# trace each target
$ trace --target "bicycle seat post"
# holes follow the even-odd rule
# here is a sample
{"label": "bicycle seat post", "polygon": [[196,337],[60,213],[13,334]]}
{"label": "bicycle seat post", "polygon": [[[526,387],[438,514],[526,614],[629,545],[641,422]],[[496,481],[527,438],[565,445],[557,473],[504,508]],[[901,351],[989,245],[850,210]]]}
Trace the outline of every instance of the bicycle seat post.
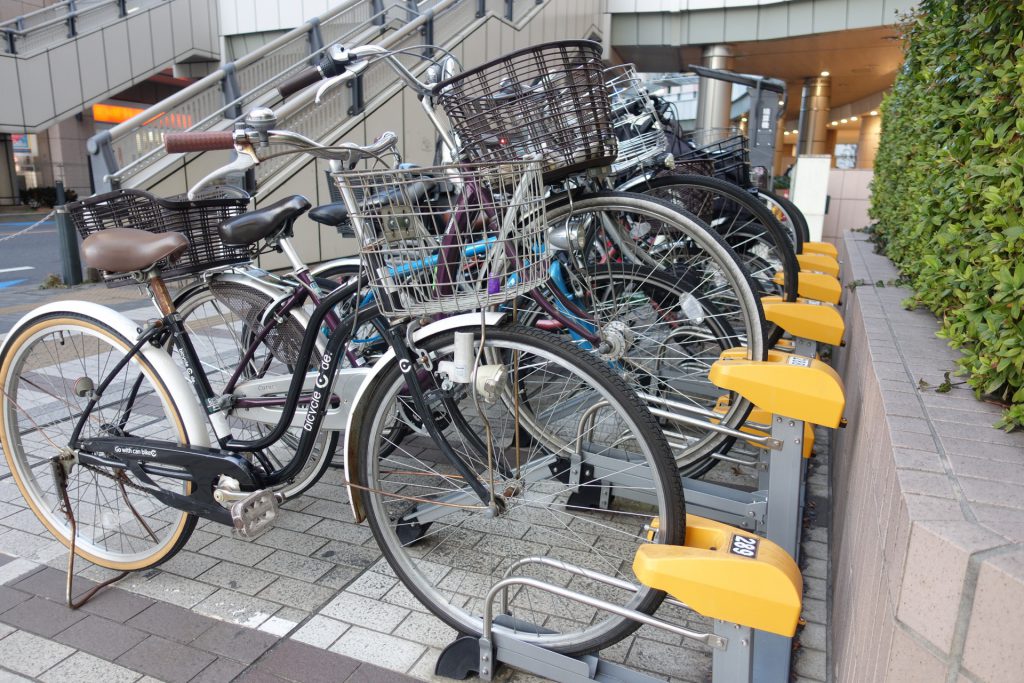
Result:
{"label": "bicycle seat post", "polygon": [[155,304],[162,315],[166,317],[177,311],[176,307],[163,279],[160,274],[159,269],[154,267],[144,273],[147,287]]}

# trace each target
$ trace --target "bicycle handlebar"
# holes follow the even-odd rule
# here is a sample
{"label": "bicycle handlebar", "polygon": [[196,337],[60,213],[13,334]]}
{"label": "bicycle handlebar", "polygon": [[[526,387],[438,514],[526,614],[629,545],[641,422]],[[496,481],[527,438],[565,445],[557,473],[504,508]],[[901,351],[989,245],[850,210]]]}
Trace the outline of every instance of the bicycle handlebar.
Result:
{"label": "bicycle handlebar", "polygon": [[690,64],[687,68],[702,77],[729,82],[769,91],[784,95],[786,91],[786,83],[778,79],[740,74],[731,71]]}
{"label": "bicycle handlebar", "polygon": [[286,98],[295,93],[300,91],[324,78],[319,66],[307,68],[280,84],[277,88],[278,92],[282,97]]}
{"label": "bicycle handlebar", "polygon": [[164,146],[168,154],[234,149],[235,142],[232,131],[208,131],[204,132],[188,132],[167,134],[164,139]]}
{"label": "bicycle handlebar", "polygon": [[389,59],[403,80],[421,91],[425,88],[401,63],[394,59],[386,49],[376,45],[365,45],[347,49],[336,43],[327,49],[316,66],[306,68],[277,87],[278,93],[285,98],[321,80],[328,80],[345,74],[347,70],[361,72],[366,65],[357,63],[370,57],[381,56]]}

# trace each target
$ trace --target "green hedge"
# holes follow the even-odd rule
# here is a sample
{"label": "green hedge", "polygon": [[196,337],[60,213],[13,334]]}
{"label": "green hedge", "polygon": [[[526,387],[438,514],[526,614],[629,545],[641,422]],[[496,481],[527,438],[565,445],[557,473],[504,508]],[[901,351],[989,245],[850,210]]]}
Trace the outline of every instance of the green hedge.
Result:
{"label": "green hedge", "polygon": [[882,249],[909,278],[916,293],[916,302],[932,309],[943,320],[941,334],[964,353],[959,366],[978,395],[992,396],[1008,405],[1000,426],[1024,426],[1024,181],[1024,3],[995,0],[989,3],[923,0],[903,24],[905,63],[882,107],[883,125],[873,184],[871,216],[876,220],[875,235]]}

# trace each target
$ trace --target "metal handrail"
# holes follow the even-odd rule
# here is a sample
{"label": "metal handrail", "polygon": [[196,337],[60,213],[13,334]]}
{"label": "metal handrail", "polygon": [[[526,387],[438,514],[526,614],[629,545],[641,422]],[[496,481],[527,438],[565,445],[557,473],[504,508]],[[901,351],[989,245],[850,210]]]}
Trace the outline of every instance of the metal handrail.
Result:
{"label": "metal handrail", "polygon": [[[103,137],[106,145],[112,143],[132,133],[144,124],[213,87],[219,88],[229,70],[236,72],[285,47],[295,39],[308,33],[307,25],[313,26],[329,20],[358,5],[366,0],[352,0],[308,22],[234,62],[231,68],[223,67],[97,137]],[[334,41],[311,52],[281,71],[227,102],[185,130],[205,130],[207,125],[220,118],[257,94],[268,94],[267,88],[284,74],[326,50],[330,45],[344,40],[371,27],[379,32],[386,28],[378,22],[393,9],[409,12],[408,4],[392,4],[377,11]],[[110,174],[108,179],[119,180],[130,175],[134,169],[149,165],[155,157],[163,155],[163,146],[156,147]],[[89,153],[95,153],[100,141],[93,137],[89,142]],[[236,121],[240,116],[227,117]]]}
{"label": "metal handrail", "polygon": [[[116,140],[125,136],[142,123],[178,105],[215,84],[219,85],[227,73],[223,66],[207,76],[175,93],[169,97],[149,107],[142,112],[108,130],[111,140]],[[236,68],[250,64],[278,49],[285,43],[305,35],[316,26],[365,1],[366,0],[348,0],[342,4],[302,24],[236,61]]]}
{"label": "metal handrail", "polygon": [[[68,33],[62,41],[78,36],[77,20],[81,17],[116,5],[118,19],[124,19],[130,15],[126,0],[95,0],[84,6],[78,8],[76,0],[66,0],[0,23],[0,33],[6,36],[6,53],[17,54],[16,38],[23,39],[39,31],[63,24],[68,25]],[[59,8],[64,8],[66,12],[45,21],[26,27],[26,20],[47,13],[52,13]],[[150,8],[168,0],[136,0],[139,4],[137,9]],[[33,50],[38,51],[46,49],[51,46],[41,46]]]}
{"label": "metal handrail", "polygon": [[[462,15],[467,11],[479,18],[486,14],[504,23],[510,23],[501,10],[505,0],[390,0],[393,4],[385,9],[383,0],[350,0],[292,30],[251,53],[245,55],[122,123],[92,137],[87,143],[94,176],[108,190],[126,184],[146,183],[167,171],[162,144],[156,138],[172,130],[212,130],[226,128],[241,117],[243,108],[271,103],[277,97],[274,87],[278,82],[314,59],[326,44],[340,41],[375,42],[376,37],[395,28],[394,22],[385,20],[393,12],[402,25],[398,37],[388,36],[386,43],[397,45],[402,38],[407,44],[416,28],[421,29],[422,43],[434,43],[435,17],[450,9]],[[340,126],[323,124],[337,122],[342,127],[364,108],[364,93],[368,102],[380,94],[381,77],[368,74],[364,82],[353,83],[349,110],[331,111],[332,121],[312,121],[329,115],[324,107],[304,109],[305,93],[291,99],[284,110],[298,114],[301,109],[302,126],[313,125],[319,132],[312,135],[331,135]],[[537,0],[515,0],[517,12],[525,16],[544,3]],[[273,164],[260,170],[272,174],[280,170]],[[442,24],[437,25],[436,31],[446,35],[451,31]],[[183,128],[177,127],[182,115],[188,119]],[[273,57],[278,50],[288,51]]]}

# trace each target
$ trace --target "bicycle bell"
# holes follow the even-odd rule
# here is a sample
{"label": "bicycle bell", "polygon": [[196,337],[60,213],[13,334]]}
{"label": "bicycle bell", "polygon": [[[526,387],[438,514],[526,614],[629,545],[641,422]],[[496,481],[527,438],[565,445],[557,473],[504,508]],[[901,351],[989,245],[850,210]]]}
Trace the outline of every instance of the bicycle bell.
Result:
{"label": "bicycle bell", "polygon": [[276,115],[272,109],[265,107],[257,107],[250,111],[245,118],[245,125],[258,131],[261,146],[268,145],[268,131],[272,129],[277,123]]}

